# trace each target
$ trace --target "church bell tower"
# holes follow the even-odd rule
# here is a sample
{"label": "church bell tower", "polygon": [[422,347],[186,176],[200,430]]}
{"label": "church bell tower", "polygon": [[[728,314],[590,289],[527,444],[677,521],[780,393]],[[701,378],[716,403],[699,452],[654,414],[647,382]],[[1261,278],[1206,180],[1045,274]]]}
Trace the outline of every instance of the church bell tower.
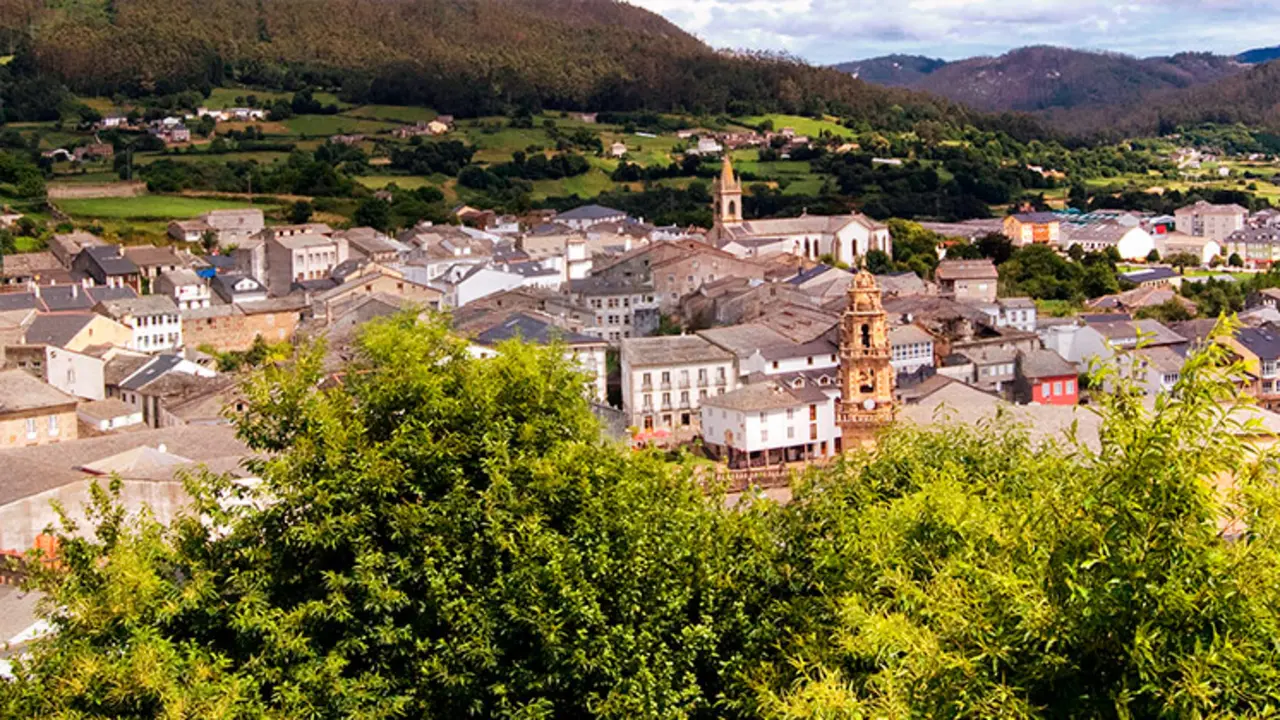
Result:
{"label": "church bell tower", "polygon": [[721,173],[716,185],[716,225],[722,225],[739,224],[743,222],[742,213],[742,190],[740,182],[735,176],[727,151],[723,158]]}
{"label": "church bell tower", "polygon": [[841,404],[839,416],[843,451],[874,447],[878,434],[895,419],[894,389],[896,374],[891,365],[891,349],[887,316],[881,304],[881,292],[873,275],[865,269],[856,274],[848,292],[848,306],[841,321],[840,348]]}

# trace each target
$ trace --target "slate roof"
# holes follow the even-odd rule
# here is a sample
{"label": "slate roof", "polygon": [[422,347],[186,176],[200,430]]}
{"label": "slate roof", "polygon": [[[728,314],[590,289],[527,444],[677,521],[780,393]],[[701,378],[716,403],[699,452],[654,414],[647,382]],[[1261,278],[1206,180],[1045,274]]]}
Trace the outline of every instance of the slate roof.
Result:
{"label": "slate roof", "polygon": [[1236,338],[1243,346],[1263,360],[1274,360],[1280,357],[1280,332],[1267,328],[1260,328],[1245,327],[1237,329]]}
{"label": "slate roof", "polygon": [[522,313],[511,315],[507,320],[480,333],[475,337],[475,341],[480,344],[490,346],[512,339],[517,339],[536,344],[548,344],[558,341],[570,345],[606,345],[605,341],[598,338],[572,332]]}
{"label": "slate roof", "polygon": [[192,270],[184,268],[165,272],[161,276],[169,283],[175,287],[179,287],[191,285],[204,285],[203,280]]}
{"label": "slate roof", "polygon": [[622,340],[621,349],[622,356],[633,367],[638,367],[718,362],[732,362],[734,355],[704,338],[696,335],[685,336],[664,336],[644,338],[627,338]]}
{"label": "slate roof", "polygon": [[99,302],[137,298],[137,293],[130,287],[111,288],[107,287],[99,287],[85,288],[78,285],[61,285],[40,287],[40,302],[50,311],[89,310]]}
{"label": "slate roof", "polygon": [[44,313],[37,315],[28,328],[25,335],[25,344],[45,344],[60,347],[64,347],[94,319],[97,315],[87,312],[73,312],[69,313]]}
{"label": "slate roof", "polygon": [[389,252],[401,253],[410,250],[407,246],[372,228],[360,227],[337,233],[333,236],[345,238],[351,247],[366,255],[371,255]]}
{"label": "slate roof", "polygon": [[[162,443],[195,463],[206,463],[213,469],[233,470],[240,459],[249,455],[250,451],[236,436],[236,430],[229,426],[184,426],[152,430],[144,430],[124,435],[115,434],[41,446],[0,450],[0,467],[6,468],[6,481],[0,484],[0,506],[78,481],[85,482],[89,477],[80,467],[144,446],[158,448]],[[170,471],[163,479],[149,472],[147,480],[172,479]]]}
{"label": "slate roof", "polygon": [[157,355],[142,366],[125,380],[119,384],[120,388],[136,391],[142,390],[145,386],[158,379],[182,363],[182,357],[171,354]]}
{"label": "slate roof", "polygon": [[1133,345],[1141,333],[1142,337],[1142,342],[1149,346],[1167,345],[1185,343],[1186,339],[1158,321],[1151,319],[1143,320],[1093,323],[1089,326],[1096,330],[1106,338],[1115,343]]}
{"label": "slate roof", "polygon": [[106,420],[129,415],[141,412],[141,410],[122,401],[117,398],[110,398],[102,400],[89,402],[80,404],[77,408],[77,414],[97,420]]}
{"label": "slate roof", "polygon": [[922,294],[926,292],[927,286],[923,280],[914,272],[910,271],[886,274],[876,276],[877,283],[885,295],[897,294],[902,295],[909,294]]}
{"label": "slate roof", "polygon": [[1134,283],[1142,283],[1176,278],[1181,276],[1175,270],[1165,267],[1157,267],[1128,272],[1120,275],[1121,278]]}
{"label": "slate roof", "polygon": [[989,279],[999,278],[997,269],[991,260],[943,260],[938,265],[935,271],[935,277],[939,280]]}
{"label": "slate roof", "polygon": [[618,215],[626,216],[625,212],[596,204],[592,204],[583,206],[561,213],[556,216],[556,220],[602,220],[606,218],[620,216]]}
{"label": "slate roof", "polygon": [[822,390],[807,385],[797,388],[772,380],[750,384],[723,395],[710,396],[701,400],[703,406],[720,408],[742,412],[754,412],[785,409],[813,403],[823,403],[827,401],[827,396]]}
{"label": "slate roof", "polygon": [[14,369],[0,371],[0,415],[49,408],[54,408],[76,404],[77,400],[23,370]]}
{"label": "slate roof", "polygon": [[1185,361],[1184,354],[1169,346],[1154,346],[1139,349],[1133,352],[1143,357],[1154,367],[1163,373],[1167,374],[1180,373]]}
{"label": "slate roof", "polygon": [[0,293],[0,312],[17,310],[40,309],[42,305],[34,293]]}
{"label": "slate roof", "polygon": [[915,324],[899,324],[891,327],[889,331],[889,336],[891,345],[902,345],[918,343],[929,343],[933,342],[933,336]]}
{"label": "slate roof", "polygon": [[302,234],[275,238],[275,242],[287,249],[299,249],[332,245],[336,244],[336,241],[329,237],[311,233],[304,233]]}
{"label": "slate roof", "polygon": [[112,316],[118,318],[127,315],[131,315],[136,317],[161,314],[178,315],[178,307],[170,297],[158,295],[149,295],[140,297],[108,300],[99,304]]}
{"label": "slate roof", "polygon": [[127,355],[121,355],[113,358],[104,364],[104,386],[118,386],[129,377],[154,359],[146,355],[142,357]]}
{"label": "slate roof", "polygon": [[[228,302],[234,301],[237,295],[242,296],[253,294],[266,293],[266,288],[254,278],[247,275],[232,273],[216,275],[211,282],[212,289],[221,297]],[[245,280],[251,281],[254,285],[253,289],[243,290],[236,292],[234,288],[236,284]]]}
{"label": "slate roof", "polygon": [[187,265],[187,261],[173,248],[169,246],[136,246],[123,248],[124,255],[138,267],[144,267],[170,265],[182,267]]}
{"label": "slate roof", "polygon": [[1032,379],[1068,376],[1074,377],[1078,374],[1075,366],[1051,350],[1041,349],[1019,354],[1019,366],[1023,376]]}
{"label": "slate roof", "polygon": [[1060,222],[1061,218],[1053,212],[1034,212],[1032,213],[1019,213],[1012,216],[1021,223],[1042,224]]}
{"label": "slate roof", "polygon": [[138,266],[128,257],[122,254],[120,248],[116,246],[95,246],[84,248],[83,253],[107,276],[119,276],[135,274],[139,272]]}
{"label": "slate roof", "polygon": [[755,323],[747,323],[742,325],[714,328],[698,332],[701,336],[741,357],[749,357],[758,351],[766,360],[771,360],[831,354],[836,351],[836,345],[820,337],[804,343],[796,342],[766,325]]}
{"label": "slate roof", "polygon": [[45,251],[23,253],[0,256],[0,274],[8,276],[26,276],[39,274],[43,271],[61,269],[61,265],[52,253]]}
{"label": "slate roof", "polygon": [[829,266],[820,264],[811,268],[802,271],[792,278],[786,281],[787,283],[798,286],[802,285],[835,269]]}

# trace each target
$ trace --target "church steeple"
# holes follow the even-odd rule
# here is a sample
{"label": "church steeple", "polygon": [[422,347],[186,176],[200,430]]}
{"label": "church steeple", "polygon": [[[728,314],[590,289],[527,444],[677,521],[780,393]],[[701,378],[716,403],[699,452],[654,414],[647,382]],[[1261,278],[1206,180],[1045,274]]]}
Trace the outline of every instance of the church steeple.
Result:
{"label": "church steeple", "polygon": [[721,173],[716,186],[716,223],[720,225],[737,224],[742,223],[742,190],[740,182],[735,176],[730,158],[727,153],[723,156]]}
{"label": "church steeple", "polygon": [[873,446],[879,433],[893,421],[895,412],[894,389],[896,374],[891,364],[891,349],[887,316],[881,304],[881,291],[874,276],[864,269],[857,273],[848,291],[848,306],[842,318],[840,340],[841,401],[839,419],[842,432],[842,450],[847,451]]}

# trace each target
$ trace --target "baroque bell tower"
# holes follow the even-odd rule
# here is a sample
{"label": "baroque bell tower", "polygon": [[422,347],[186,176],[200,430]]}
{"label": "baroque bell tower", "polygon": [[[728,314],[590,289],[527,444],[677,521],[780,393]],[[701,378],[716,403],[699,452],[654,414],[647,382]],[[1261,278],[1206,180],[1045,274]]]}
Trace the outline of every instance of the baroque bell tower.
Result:
{"label": "baroque bell tower", "polygon": [[839,419],[843,451],[874,447],[878,433],[894,421],[895,412],[894,391],[896,375],[891,365],[891,348],[887,316],[881,304],[881,291],[873,275],[864,269],[857,273],[848,291],[848,304],[841,321],[840,351],[841,401]]}
{"label": "baroque bell tower", "polygon": [[722,161],[722,168],[715,190],[716,199],[715,220],[717,225],[741,224],[743,220],[742,213],[742,189],[740,181],[735,177],[731,162],[726,151]]}

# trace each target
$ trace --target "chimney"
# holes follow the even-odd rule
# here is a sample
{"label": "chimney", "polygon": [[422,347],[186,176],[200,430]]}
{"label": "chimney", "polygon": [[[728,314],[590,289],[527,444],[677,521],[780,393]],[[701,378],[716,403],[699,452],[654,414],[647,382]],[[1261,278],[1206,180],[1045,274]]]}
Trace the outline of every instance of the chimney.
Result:
{"label": "chimney", "polygon": [[73,283],[71,286],[71,297],[74,299],[78,298],[79,292],[78,294],[79,286]]}
{"label": "chimney", "polygon": [[167,448],[166,444],[162,442],[162,443],[158,444],[157,448],[158,452],[163,453],[167,453]]}

